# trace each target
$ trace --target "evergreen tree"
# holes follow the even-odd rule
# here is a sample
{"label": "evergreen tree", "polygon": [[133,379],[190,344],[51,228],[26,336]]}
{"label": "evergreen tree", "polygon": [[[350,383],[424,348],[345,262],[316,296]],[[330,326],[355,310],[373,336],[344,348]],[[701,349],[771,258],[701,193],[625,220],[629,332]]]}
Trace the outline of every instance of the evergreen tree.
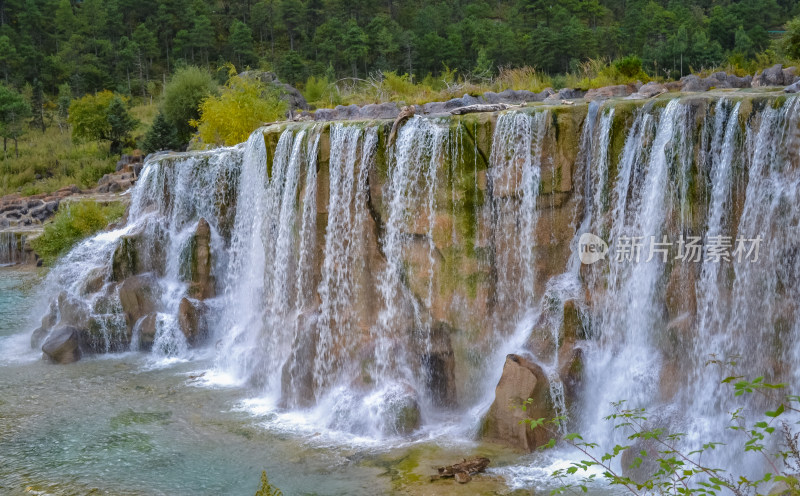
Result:
{"label": "evergreen tree", "polygon": [[124,144],[130,137],[130,133],[138,126],[138,121],[131,116],[124,101],[117,95],[111,100],[106,113],[109,126],[109,133],[107,138],[110,142],[110,153],[117,154],[121,153]]}
{"label": "evergreen tree", "polygon": [[31,127],[39,128],[43,134],[46,130],[44,115],[44,96],[41,83],[36,79],[32,87],[31,104],[32,118],[30,123]]}
{"label": "evergreen tree", "polygon": [[167,120],[162,112],[159,112],[156,117],[152,125],[146,134],[141,144],[142,150],[146,153],[151,153],[164,150],[174,150],[180,148],[181,144],[177,136],[176,130]]}
{"label": "evergreen tree", "polygon": [[257,58],[253,49],[253,43],[252,32],[248,26],[240,21],[235,20],[232,25],[229,43],[238,68],[242,69],[254,63]]}
{"label": "evergreen tree", "polygon": [[31,114],[30,106],[24,97],[9,87],[0,83],[0,135],[3,139],[3,146],[4,156],[7,156],[7,141],[13,138],[15,145],[15,152],[17,157],[19,157],[17,142],[18,138],[24,133],[24,122]]}

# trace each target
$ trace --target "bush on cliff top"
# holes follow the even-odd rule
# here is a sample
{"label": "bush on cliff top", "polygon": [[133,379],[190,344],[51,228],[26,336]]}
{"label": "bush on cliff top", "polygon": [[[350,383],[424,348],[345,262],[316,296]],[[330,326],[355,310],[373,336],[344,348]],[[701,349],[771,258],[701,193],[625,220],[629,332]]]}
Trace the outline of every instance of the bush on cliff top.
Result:
{"label": "bush on cliff top", "polygon": [[73,203],[63,204],[51,222],[46,225],[42,234],[31,242],[34,249],[48,266],[53,263],[79,241],[103,229],[123,215],[126,206],[120,203],[114,203],[103,205],[91,200],[85,200]]}
{"label": "bush on cliff top", "polygon": [[279,91],[266,85],[257,79],[232,75],[218,96],[210,95],[200,106],[201,119],[191,121],[191,125],[198,127],[198,137],[205,145],[234,145],[245,141],[252,132],[263,124],[284,119],[287,109],[287,104],[281,97]]}

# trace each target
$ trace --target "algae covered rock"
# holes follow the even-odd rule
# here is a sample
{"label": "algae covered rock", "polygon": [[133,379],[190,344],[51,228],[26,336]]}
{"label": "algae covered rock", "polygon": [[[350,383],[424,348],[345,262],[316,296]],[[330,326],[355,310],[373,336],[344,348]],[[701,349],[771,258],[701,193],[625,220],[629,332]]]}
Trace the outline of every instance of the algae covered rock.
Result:
{"label": "algae covered rock", "polygon": [[385,399],[386,403],[384,413],[386,417],[386,426],[387,434],[407,435],[418,429],[421,424],[421,414],[419,405],[415,394],[411,388],[403,388],[391,391],[386,395]]}
{"label": "algae covered rock", "polygon": [[136,238],[127,236],[124,236],[120,238],[112,258],[112,280],[118,282],[123,280],[138,273],[139,269],[139,258],[136,246]]}

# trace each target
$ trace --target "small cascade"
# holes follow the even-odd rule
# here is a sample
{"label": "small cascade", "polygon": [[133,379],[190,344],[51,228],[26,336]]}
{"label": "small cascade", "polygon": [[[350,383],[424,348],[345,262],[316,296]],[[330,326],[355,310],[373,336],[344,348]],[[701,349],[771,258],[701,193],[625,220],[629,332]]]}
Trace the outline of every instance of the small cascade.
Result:
{"label": "small cascade", "polygon": [[[432,303],[433,276],[436,265],[436,249],[433,238],[436,220],[436,204],[437,172],[445,160],[448,149],[449,130],[446,123],[415,117],[401,130],[392,161],[392,169],[384,193],[388,214],[384,236],[381,244],[387,266],[380,276],[379,289],[384,303],[374,330],[376,338],[376,377],[379,382],[384,382],[391,377],[402,377],[404,381],[414,382],[416,373],[400,336],[395,330],[414,335],[424,350],[430,347],[429,333],[431,322],[421,312],[419,306],[429,309]],[[404,254],[415,257],[418,261],[419,278],[425,285],[419,288],[422,301],[417,301],[404,283]]]}
{"label": "small cascade", "polygon": [[375,256],[366,250],[369,216],[367,203],[368,177],[377,144],[377,129],[336,124],[331,130],[330,181],[330,195],[328,199],[328,222],[325,234],[320,283],[318,289],[320,304],[317,325],[318,331],[317,356],[313,366],[314,385],[317,398],[330,394],[333,387],[347,385],[347,376],[352,373],[346,350],[362,338],[369,321],[369,313],[374,306],[373,295],[366,293],[368,258]]}
{"label": "small cascade", "polygon": [[498,322],[501,328],[506,324],[515,322],[534,305],[536,300],[535,237],[539,214],[537,203],[541,177],[542,146],[548,125],[549,112],[542,111],[534,114],[518,112],[504,113],[498,118],[493,138],[487,188],[491,195],[490,208],[487,215],[491,226],[491,245],[496,269],[495,294],[495,305],[502,310],[503,319]]}
{"label": "small cascade", "polygon": [[273,395],[279,395],[281,369],[292,345],[294,319],[296,315],[293,303],[297,301],[295,284],[300,274],[297,270],[297,232],[303,221],[298,214],[297,202],[301,172],[316,167],[317,133],[312,128],[311,135],[305,130],[288,129],[281,134],[270,165],[262,132],[255,132],[244,146],[240,178],[236,195],[237,207],[231,233],[228,264],[223,271],[226,279],[220,328],[221,351],[218,355],[218,367],[240,381],[246,381]]}
{"label": "small cascade", "polygon": [[12,231],[2,231],[0,234],[0,266],[6,266],[19,264],[24,262],[23,248],[27,237],[23,234]]}

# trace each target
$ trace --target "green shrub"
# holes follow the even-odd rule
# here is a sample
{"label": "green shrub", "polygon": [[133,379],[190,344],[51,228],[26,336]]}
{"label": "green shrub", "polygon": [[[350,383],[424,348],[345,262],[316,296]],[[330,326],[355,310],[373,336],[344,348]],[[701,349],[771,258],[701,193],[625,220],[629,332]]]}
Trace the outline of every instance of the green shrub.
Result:
{"label": "green shrub", "polygon": [[206,145],[234,145],[245,141],[253,131],[263,124],[285,118],[288,105],[278,88],[266,84],[255,78],[244,77],[233,74],[218,96],[210,96],[200,106],[200,119],[191,123],[197,126],[199,139]]}
{"label": "green shrub", "polygon": [[164,90],[164,98],[162,106],[162,111],[167,122],[175,128],[179,140],[185,145],[190,139],[196,127],[189,123],[200,118],[200,105],[208,96],[218,93],[218,87],[211,73],[204,69],[192,66],[188,66],[177,70]]}
{"label": "green shrub", "polygon": [[103,205],[91,200],[84,200],[79,202],[62,204],[59,210],[50,223],[45,226],[43,234],[32,240],[32,246],[46,264],[50,265],[67,252],[70,248],[83,239],[105,228],[112,222],[119,219],[124,214],[125,206],[120,203],[114,203]]}
{"label": "green shrub", "polygon": [[642,70],[642,60],[635,56],[628,56],[621,59],[616,60],[613,65],[616,70],[623,76],[629,78],[636,78]]}

